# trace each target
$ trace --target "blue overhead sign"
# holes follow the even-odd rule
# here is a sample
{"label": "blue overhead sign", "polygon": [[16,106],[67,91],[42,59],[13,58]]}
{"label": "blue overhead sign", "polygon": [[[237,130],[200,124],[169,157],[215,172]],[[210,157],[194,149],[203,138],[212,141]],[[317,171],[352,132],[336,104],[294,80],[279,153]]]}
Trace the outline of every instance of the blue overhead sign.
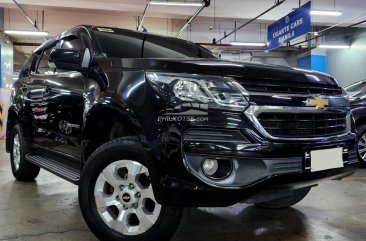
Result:
{"label": "blue overhead sign", "polygon": [[276,48],[291,41],[292,40],[310,32],[311,32],[311,19],[310,14],[311,6],[311,2],[309,2],[297,9],[281,19],[272,24],[268,28],[268,38],[267,49],[271,50]]}

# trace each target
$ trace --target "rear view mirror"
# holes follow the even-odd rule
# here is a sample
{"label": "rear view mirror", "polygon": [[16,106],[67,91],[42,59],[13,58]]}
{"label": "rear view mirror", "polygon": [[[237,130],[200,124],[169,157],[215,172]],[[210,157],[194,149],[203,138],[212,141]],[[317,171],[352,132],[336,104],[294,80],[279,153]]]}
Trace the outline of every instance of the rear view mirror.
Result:
{"label": "rear view mirror", "polygon": [[80,51],[72,49],[54,49],[51,53],[49,59],[49,63],[51,63],[55,65],[56,69],[59,69],[71,71],[83,71],[84,67],[83,69],[81,63]]}

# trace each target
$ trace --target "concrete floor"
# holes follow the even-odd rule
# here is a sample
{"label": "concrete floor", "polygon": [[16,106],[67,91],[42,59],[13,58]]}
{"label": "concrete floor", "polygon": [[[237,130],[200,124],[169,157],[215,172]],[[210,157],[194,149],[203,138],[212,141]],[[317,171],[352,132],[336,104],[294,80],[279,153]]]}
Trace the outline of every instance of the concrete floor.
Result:
{"label": "concrete floor", "polygon": [[[310,240],[319,241],[341,241],[345,240],[360,241],[366,240],[366,177],[366,169],[358,171],[355,176],[357,180],[338,181],[329,181],[313,189],[307,197],[297,205],[286,210],[270,211],[240,204],[225,208],[213,208],[187,209],[179,229],[173,240],[178,241],[240,241],[250,241],[254,240],[267,241],[306,241]],[[88,229],[79,210],[77,195],[77,187],[45,171],[41,172],[35,183],[21,183],[14,180],[11,173],[8,154],[4,152],[4,143],[0,142],[0,241],[8,240],[25,241],[92,241],[96,239]]]}

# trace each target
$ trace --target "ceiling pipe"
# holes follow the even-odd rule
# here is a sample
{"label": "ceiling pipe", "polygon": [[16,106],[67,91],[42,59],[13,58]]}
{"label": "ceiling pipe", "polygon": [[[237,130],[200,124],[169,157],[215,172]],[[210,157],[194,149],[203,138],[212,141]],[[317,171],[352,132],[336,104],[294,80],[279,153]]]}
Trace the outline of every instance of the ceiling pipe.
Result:
{"label": "ceiling pipe", "polygon": [[265,11],[254,18],[250,20],[244,24],[235,29],[231,32],[229,34],[225,34],[225,36],[216,41],[217,40],[212,41],[216,44],[216,43],[220,43],[225,39],[231,35],[235,33],[239,30],[248,25],[256,20],[269,12],[282,4],[288,0],[276,0],[275,5]]}
{"label": "ceiling pipe", "polygon": [[178,33],[175,37],[179,37],[187,28],[191,23],[203,10],[205,8],[210,6],[210,0],[204,0],[202,3],[202,5],[197,11],[191,18],[187,20],[187,22]]}
{"label": "ceiling pipe", "polygon": [[[325,36],[329,34],[332,34],[340,32],[344,30],[345,29],[350,28],[360,25],[364,23],[366,23],[366,20],[364,20],[350,25],[348,26],[343,29],[332,31],[334,32],[328,33],[323,31],[321,31],[325,33],[321,34],[317,34],[319,35],[305,40],[303,41],[298,42],[291,45],[290,46],[290,47],[294,47],[300,45],[304,43],[308,43],[309,42],[320,38]],[[328,27],[327,31],[330,30]]]}
{"label": "ceiling pipe", "polygon": [[[32,25],[36,30],[41,31],[38,27],[33,21],[23,8],[18,3],[16,0],[13,0],[14,4],[18,7],[26,18]],[[45,37],[43,37],[45,41],[49,40]]]}
{"label": "ceiling pipe", "polygon": [[366,13],[363,14],[358,16],[357,16],[347,20],[341,22],[335,25],[329,27],[320,31],[318,31],[318,35],[319,34],[323,32],[325,32],[331,29],[339,26],[345,23],[348,23],[356,19],[360,18],[364,16],[366,16]]}
{"label": "ceiling pipe", "polygon": [[[246,49],[250,48],[262,50],[263,52],[263,46],[237,46],[230,44],[222,44],[204,43],[199,43],[198,41],[197,45],[211,47],[213,48],[218,47],[216,48],[224,47],[228,47],[234,49]],[[277,49],[293,51],[298,49],[299,48],[295,47],[282,46],[278,48]]]}
{"label": "ceiling pipe", "polygon": [[151,1],[149,0],[148,0],[146,4],[145,11],[144,9],[143,15],[140,22],[138,27],[137,30],[138,31],[139,31],[143,24],[143,22],[146,16],[147,11],[149,7]]}
{"label": "ceiling pipe", "polygon": [[38,43],[26,42],[13,42],[13,45],[16,46],[22,46],[33,47],[37,47],[41,45],[42,45],[42,43]]}

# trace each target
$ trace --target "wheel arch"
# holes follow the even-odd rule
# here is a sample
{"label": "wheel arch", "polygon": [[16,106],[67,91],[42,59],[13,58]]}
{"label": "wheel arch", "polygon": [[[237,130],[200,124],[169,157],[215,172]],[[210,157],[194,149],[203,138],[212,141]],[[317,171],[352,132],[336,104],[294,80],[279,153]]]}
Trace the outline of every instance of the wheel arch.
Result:
{"label": "wheel arch", "polygon": [[11,142],[10,144],[11,138],[11,133],[14,127],[19,119],[19,113],[17,109],[13,106],[11,106],[8,111],[8,115],[6,127],[6,151],[9,152],[11,151]]}
{"label": "wheel arch", "polygon": [[362,126],[366,126],[366,116],[362,117],[361,117],[355,120],[355,125],[356,131],[360,130]]}
{"label": "wheel arch", "polygon": [[138,121],[133,115],[132,113],[119,105],[109,103],[107,107],[101,103],[94,106],[86,115],[84,120],[82,142],[82,167],[90,155],[99,147],[107,142],[118,138],[132,136],[138,137],[140,141],[140,139],[142,132],[140,125]]}
{"label": "wheel arch", "polygon": [[355,132],[358,132],[360,130],[362,126],[366,126],[366,109],[362,107],[363,108],[359,108],[359,107],[352,110],[351,110],[353,121],[354,119],[354,128]]}

